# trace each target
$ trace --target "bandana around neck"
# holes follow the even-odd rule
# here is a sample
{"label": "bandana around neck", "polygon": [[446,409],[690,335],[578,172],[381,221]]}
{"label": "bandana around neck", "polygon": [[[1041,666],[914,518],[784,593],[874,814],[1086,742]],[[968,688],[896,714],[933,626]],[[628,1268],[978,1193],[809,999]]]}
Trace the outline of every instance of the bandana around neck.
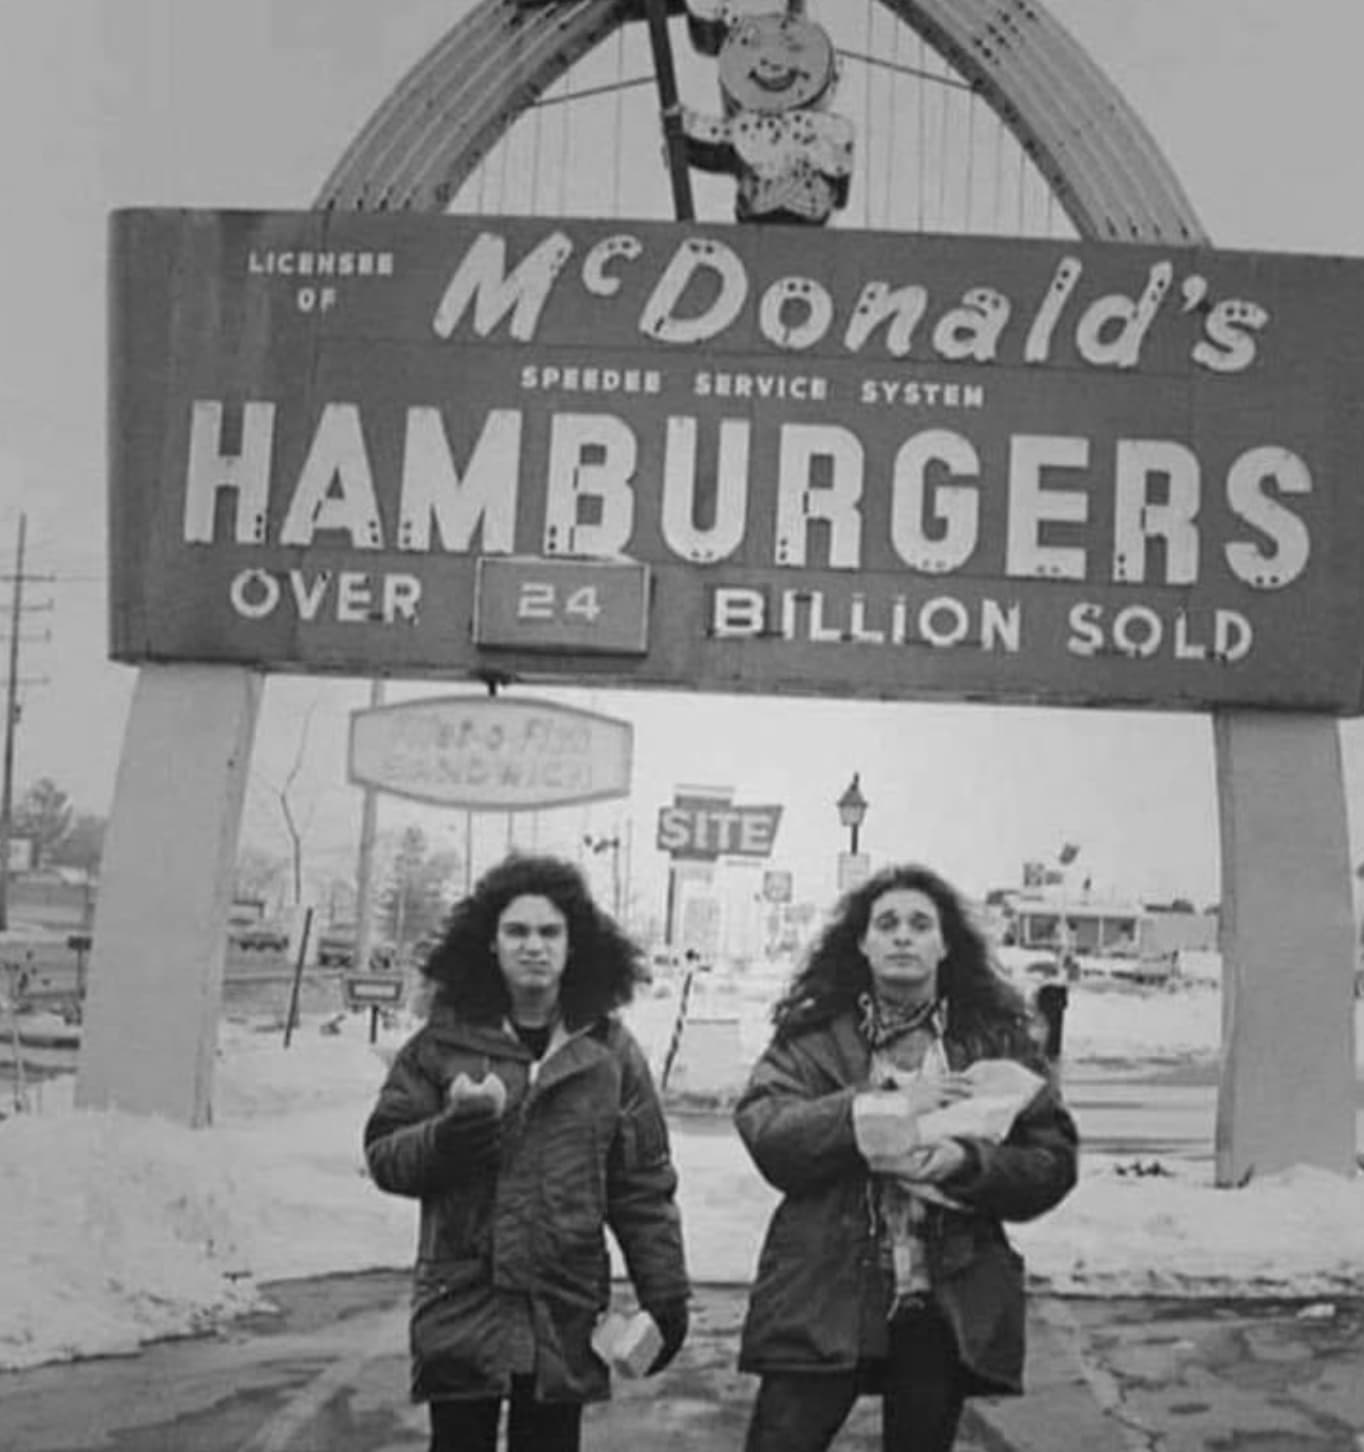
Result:
{"label": "bandana around neck", "polygon": [[900,1005],[881,1000],[870,990],[859,995],[858,1004],[863,1031],[873,1048],[880,1048],[916,1029],[928,1028],[941,1035],[942,1025],[940,1014],[941,1002],[936,999],[917,1005]]}

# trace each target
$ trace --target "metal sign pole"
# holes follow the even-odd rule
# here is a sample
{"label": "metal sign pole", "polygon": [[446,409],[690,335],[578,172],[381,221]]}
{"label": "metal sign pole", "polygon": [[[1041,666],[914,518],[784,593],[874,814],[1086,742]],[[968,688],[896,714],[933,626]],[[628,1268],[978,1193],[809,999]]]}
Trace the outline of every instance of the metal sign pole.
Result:
{"label": "metal sign pole", "polygon": [[289,1005],[284,1034],[284,1046],[286,1050],[290,1045],[293,1029],[297,1018],[301,979],[308,948],[314,908],[308,907],[305,911],[304,919],[294,971]]}
{"label": "metal sign pole", "polygon": [[[374,934],[373,889],[373,858],[377,821],[377,789],[365,784],[363,790],[361,824],[357,864],[354,954],[352,968],[358,972],[368,971]],[[370,709],[382,706],[385,698],[385,684],[380,678],[371,682]]]}
{"label": "metal sign pole", "polygon": [[676,220],[689,221],[694,219],[694,208],[690,185],[690,175],[668,24],[666,0],[646,0],[645,6],[657,85]]}

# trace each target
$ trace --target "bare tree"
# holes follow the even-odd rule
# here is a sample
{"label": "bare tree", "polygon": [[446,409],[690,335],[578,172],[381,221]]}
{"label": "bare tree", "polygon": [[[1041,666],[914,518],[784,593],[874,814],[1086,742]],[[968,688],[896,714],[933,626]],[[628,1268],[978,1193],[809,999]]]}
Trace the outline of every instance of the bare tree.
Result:
{"label": "bare tree", "polygon": [[301,903],[303,895],[303,862],[304,840],[316,809],[316,797],[303,808],[296,802],[294,794],[304,763],[306,748],[314,714],[319,704],[319,697],[314,696],[305,711],[292,763],[281,784],[265,783],[277,803],[290,846],[291,901],[295,907]]}

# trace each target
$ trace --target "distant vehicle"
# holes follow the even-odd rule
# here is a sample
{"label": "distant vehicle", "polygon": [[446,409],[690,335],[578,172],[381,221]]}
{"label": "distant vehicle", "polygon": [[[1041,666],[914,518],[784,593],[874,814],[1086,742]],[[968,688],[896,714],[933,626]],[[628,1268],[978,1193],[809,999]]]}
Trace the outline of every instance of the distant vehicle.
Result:
{"label": "distant vehicle", "polygon": [[[319,935],[317,951],[317,962],[320,967],[353,967],[356,951],[356,935],[354,927],[332,927]],[[397,951],[393,944],[383,941],[375,941],[370,947],[368,971],[388,971],[397,967]]]}
{"label": "distant vehicle", "polygon": [[440,943],[440,937],[428,936],[419,939],[409,945],[406,951],[406,960],[414,967],[421,968]]}
{"label": "distant vehicle", "polygon": [[657,973],[665,975],[676,972],[682,965],[682,956],[678,951],[666,946],[652,948],[648,956],[647,967],[650,977]]}
{"label": "distant vehicle", "polygon": [[1054,959],[1039,959],[1028,963],[1022,971],[1028,976],[1049,981],[1062,978],[1061,970]]}
{"label": "distant vehicle", "polygon": [[353,927],[335,927],[322,932],[318,937],[317,960],[320,966],[329,967],[349,967],[352,963],[355,953],[355,931]]}
{"label": "distant vehicle", "polygon": [[286,930],[277,926],[261,923],[232,927],[229,932],[229,941],[238,948],[244,951],[272,951],[281,952],[288,948],[289,936]]}

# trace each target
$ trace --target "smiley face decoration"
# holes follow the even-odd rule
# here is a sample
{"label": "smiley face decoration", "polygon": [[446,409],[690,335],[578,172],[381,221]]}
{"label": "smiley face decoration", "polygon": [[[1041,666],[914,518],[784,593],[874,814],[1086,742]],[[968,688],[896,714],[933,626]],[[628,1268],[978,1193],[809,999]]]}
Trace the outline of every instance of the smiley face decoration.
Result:
{"label": "smiley face decoration", "polygon": [[726,1],[688,0],[689,31],[693,45],[702,54],[718,56],[717,68],[724,114],[718,118],[682,107],[688,162],[701,170],[732,173],[737,181],[735,216],[741,222],[820,224],[847,202],[855,130],[851,121],[828,110],[838,79],[836,56],[827,32],[804,16],[804,0],[788,0],[782,9],[739,16]]}

